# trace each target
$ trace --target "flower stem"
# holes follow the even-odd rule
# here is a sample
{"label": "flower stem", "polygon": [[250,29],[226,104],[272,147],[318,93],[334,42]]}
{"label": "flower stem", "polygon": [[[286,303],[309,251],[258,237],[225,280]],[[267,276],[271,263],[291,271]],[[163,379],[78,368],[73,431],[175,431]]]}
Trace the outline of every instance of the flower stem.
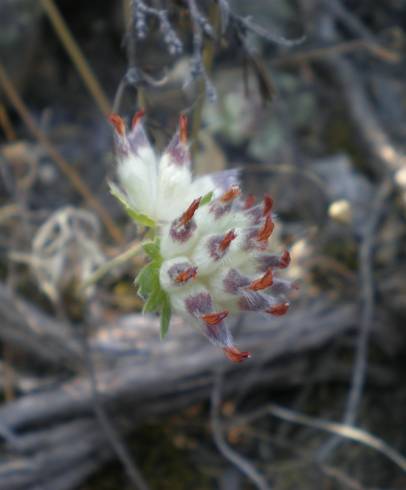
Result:
{"label": "flower stem", "polygon": [[83,291],[100,280],[103,277],[111,270],[123,264],[131,259],[136,256],[139,252],[143,250],[142,245],[144,243],[137,241],[127,250],[121,254],[115,257],[98,268],[80,287],[80,291]]}

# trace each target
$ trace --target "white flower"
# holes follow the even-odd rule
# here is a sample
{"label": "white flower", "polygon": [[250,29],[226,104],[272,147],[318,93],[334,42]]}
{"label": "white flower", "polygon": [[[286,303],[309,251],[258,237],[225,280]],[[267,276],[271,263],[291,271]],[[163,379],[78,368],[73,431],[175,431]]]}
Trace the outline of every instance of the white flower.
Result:
{"label": "white flower", "polygon": [[287,268],[290,261],[289,253],[274,254],[270,249],[270,240],[274,227],[274,217],[272,213],[272,199],[267,195],[259,205],[251,195],[244,200],[238,185],[238,173],[232,170],[193,179],[190,168],[191,162],[187,139],[187,121],[185,115],[180,117],[179,128],[161,157],[157,158],[147,138],[141,121],[143,114],[142,110],[134,116],[130,131],[127,133],[123,119],[113,114],[110,119],[115,128],[115,135],[119,182],[123,192],[112,184],[112,191],[121,201],[134,219],[157,230],[157,241],[145,247],[152,260],[139,275],[140,294],[147,297],[146,311],[160,310],[167,320],[161,333],[165,334],[171,309],[199,328],[213,343],[220,346],[231,361],[240,362],[251,355],[247,352],[242,352],[235,347],[225,319],[231,314],[246,311],[255,311],[273,315],[283,315],[288,309],[287,293],[295,286],[288,281],[275,277],[275,270]]}

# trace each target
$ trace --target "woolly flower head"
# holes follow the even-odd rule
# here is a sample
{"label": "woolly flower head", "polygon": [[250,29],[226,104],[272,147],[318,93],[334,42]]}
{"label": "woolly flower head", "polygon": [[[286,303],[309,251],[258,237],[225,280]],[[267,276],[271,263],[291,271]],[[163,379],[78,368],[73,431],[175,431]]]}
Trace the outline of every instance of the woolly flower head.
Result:
{"label": "woolly flower head", "polygon": [[146,300],[144,311],[159,311],[161,315],[161,337],[167,333],[171,312],[175,312],[202,331],[211,342],[221,347],[231,361],[240,362],[249,357],[251,353],[240,351],[234,344],[227,322],[229,315],[245,312],[262,312],[268,315],[283,315],[288,309],[287,294],[293,286],[289,281],[277,277],[276,271],[289,266],[290,258],[288,251],[275,254],[270,249],[270,238],[274,228],[274,216],[272,212],[272,200],[268,195],[257,205],[252,195],[243,200],[238,182],[238,172],[230,170],[193,179],[187,137],[187,119],[181,114],[178,129],[162,156],[158,159],[148,140],[142,123],[143,111],[134,116],[129,132],[120,116],[114,114],[109,118],[115,129],[115,137],[119,187],[111,183],[111,192],[118,198],[132,218],[139,223],[152,228],[154,239],[143,246],[151,260],[138,275],[139,294]]}

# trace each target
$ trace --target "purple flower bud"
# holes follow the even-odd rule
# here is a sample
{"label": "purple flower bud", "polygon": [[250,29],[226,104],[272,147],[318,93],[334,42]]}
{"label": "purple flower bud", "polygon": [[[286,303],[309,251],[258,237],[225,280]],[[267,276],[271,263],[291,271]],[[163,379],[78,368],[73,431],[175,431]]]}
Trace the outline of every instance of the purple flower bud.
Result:
{"label": "purple flower bud", "polygon": [[190,154],[188,142],[187,131],[187,118],[182,113],[179,119],[179,128],[170,142],[163,155],[163,159],[167,159],[168,165],[173,165],[179,167],[190,167],[191,162],[190,159]]}

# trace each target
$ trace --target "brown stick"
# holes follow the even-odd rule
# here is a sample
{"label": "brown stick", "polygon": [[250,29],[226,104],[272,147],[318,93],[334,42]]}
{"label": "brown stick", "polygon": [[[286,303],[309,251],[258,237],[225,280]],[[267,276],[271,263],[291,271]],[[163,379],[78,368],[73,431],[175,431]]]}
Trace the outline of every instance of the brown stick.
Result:
{"label": "brown stick", "polygon": [[116,243],[122,244],[124,240],[121,230],[116,226],[109,213],[95,196],[87,185],[80,177],[76,170],[66,161],[53,145],[45,133],[39,128],[34,119],[9,78],[5,69],[0,62],[0,86],[4,91],[9,100],[16,110],[32,134],[45,149],[57,165],[62,172],[69,180],[75,188],[95,211]]}
{"label": "brown stick", "polygon": [[0,126],[1,126],[8,141],[14,141],[18,138],[17,137],[16,133],[13,127],[5,107],[4,104],[0,103]]}
{"label": "brown stick", "polygon": [[111,113],[111,105],[109,101],[86,59],[55,4],[53,0],[40,0],[43,8],[47,15],[55,31],[90,93],[93,97],[102,113],[106,116]]}

